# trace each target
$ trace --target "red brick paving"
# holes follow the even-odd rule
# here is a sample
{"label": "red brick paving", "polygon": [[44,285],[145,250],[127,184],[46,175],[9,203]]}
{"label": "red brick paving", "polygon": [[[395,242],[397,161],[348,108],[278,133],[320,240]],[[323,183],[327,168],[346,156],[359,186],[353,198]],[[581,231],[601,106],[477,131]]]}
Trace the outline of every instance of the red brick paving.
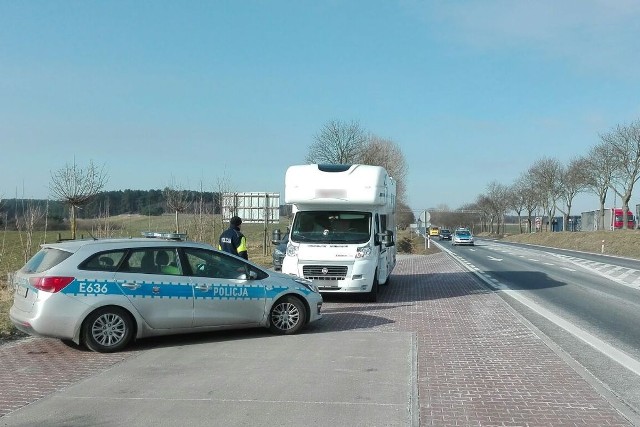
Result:
{"label": "red brick paving", "polygon": [[113,354],[102,354],[70,348],[58,340],[39,338],[29,338],[0,345],[0,417],[56,391],[64,388],[84,378],[100,372],[129,357],[133,352],[125,352]]}
{"label": "red brick paving", "polygon": [[[420,426],[627,426],[632,425],[512,313],[499,296],[481,286],[478,281],[445,254],[404,257],[400,259],[389,286],[382,287],[378,303],[362,303],[343,298],[327,297],[324,320],[309,327],[307,332],[364,329],[384,332],[409,331],[415,334],[417,342],[419,409]],[[108,368],[130,356],[134,351],[105,355],[70,348],[56,340],[33,338],[0,346],[0,416]]]}

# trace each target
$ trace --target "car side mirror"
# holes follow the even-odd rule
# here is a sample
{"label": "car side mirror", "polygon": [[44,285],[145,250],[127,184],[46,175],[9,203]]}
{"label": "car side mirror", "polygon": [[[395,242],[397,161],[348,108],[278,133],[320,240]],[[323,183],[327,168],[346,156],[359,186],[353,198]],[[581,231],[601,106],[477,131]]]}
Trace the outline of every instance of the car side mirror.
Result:
{"label": "car side mirror", "polygon": [[393,233],[391,230],[386,230],[383,234],[382,238],[382,242],[386,248],[387,247],[394,246]]}

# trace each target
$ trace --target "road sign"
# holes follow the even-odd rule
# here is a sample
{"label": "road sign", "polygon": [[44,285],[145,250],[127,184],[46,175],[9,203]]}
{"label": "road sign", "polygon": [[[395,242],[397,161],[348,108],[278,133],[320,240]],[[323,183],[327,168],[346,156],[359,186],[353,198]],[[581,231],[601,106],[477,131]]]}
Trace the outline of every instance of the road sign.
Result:
{"label": "road sign", "polygon": [[429,212],[425,210],[425,211],[422,212],[419,219],[425,226],[429,226],[430,224],[430,220],[431,216]]}

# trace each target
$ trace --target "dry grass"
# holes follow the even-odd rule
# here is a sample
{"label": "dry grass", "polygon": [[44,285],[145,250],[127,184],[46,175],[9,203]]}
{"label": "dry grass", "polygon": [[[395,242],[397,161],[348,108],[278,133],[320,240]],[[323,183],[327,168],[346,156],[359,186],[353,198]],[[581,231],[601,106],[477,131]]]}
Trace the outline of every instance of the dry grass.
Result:
{"label": "dry grass", "polygon": [[8,313],[11,305],[12,304],[13,294],[6,286],[0,286],[0,341],[12,335],[16,335],[17,333],[15,329],[11,323],[9,319]]}
{"label": "dry grass", "polygon": [[[558,232],[554,233],[548,232],[517,234],[506,236],[502,240],[513,242],[530,244],[595,253],[603,253],[609,255],[621,256],[636,259],[640,259],[640,230],[616,230],[614,231],[574,232]],[[604,252],[602,249],[604,243]]]}

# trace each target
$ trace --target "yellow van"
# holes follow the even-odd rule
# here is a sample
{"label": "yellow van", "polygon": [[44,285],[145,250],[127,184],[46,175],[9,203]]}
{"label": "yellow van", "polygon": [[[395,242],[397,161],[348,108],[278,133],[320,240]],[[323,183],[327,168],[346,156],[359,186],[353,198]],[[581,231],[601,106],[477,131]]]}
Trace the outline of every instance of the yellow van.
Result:
{"label": "yellow van", "polygon": [[440,232],[439,227],[435,226],[431,226],[433,227],[429,227],[429,236],[439,236]]}

